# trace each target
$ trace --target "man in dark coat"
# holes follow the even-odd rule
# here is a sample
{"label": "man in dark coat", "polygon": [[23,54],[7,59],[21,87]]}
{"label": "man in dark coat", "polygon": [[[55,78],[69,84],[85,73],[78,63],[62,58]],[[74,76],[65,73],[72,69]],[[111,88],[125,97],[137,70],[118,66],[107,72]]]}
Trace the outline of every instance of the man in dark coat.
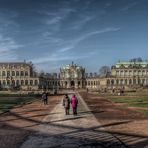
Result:
{"label": "man in dark coat", "polygon": [[44,103],[44,105],[47,105],[48,103],[48,93],[47,92],[43,92],[42,97],[42,99]]}

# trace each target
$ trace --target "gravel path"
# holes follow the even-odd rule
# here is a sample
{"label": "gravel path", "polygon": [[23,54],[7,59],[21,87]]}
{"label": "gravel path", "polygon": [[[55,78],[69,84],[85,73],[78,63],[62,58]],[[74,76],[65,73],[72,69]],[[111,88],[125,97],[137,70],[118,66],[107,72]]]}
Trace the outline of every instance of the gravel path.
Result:
{"label": "gravel path", "polygon": [[[79,115],[75,116],[72,115],[72,111],[70,111],[71,114],[66,116],[64,113],[64,109],[62,105],[62,101],[57,104],[56,107],[42,120],[46,123],[44,124],[39,126],[38,131],[36,134],[30,135],[27,139],[22,145],[21,148],[98,148],[111,147],[116,148],[114,147],[122,148],[126,147],[119,139],[112,135],[103,131],[101,126],[89,109],[82,98],[81,98],[78,93],[77,96],[79,101],[78,108],[78,114]],[[71,97],[71,94],[68,95]]]}

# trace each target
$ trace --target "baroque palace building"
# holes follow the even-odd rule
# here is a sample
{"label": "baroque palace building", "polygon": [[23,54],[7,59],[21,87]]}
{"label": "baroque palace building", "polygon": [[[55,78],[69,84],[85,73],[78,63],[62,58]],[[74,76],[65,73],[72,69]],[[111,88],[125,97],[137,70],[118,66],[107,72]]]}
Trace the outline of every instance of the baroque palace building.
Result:
{"label": "baroque palace building", "polygon": [[36,76],[34,71],[33,70],[33,66],[31,62],[27,63],[25,61],[23,62],[18,62],[0,63],[0,88],[19,88],[23,90],[34,90],[38,89],[38,86],[40,82],[41,81],[39,77]]}
{"label": "baroque palace building", "polygon": [[60,67],[60,84],[61,88],[84,88],[85,86],[85,68],[81,67],[83,66],[78,66],[76,63],[75,65],[72,61],[72,64],[67,65],[62,67],[61,69]]}
{"label": "baroque palace building", "polygon": [[24,61],[25,62],[4,63],[0,63],[0,88],[15,88],[19,87],[22,90],[35,90],[46,89],[50,90],[57,89],[80,89],[85,88],[98,90],[103,89],[123,88],[139,87],[148,86],[148,63],[147,61],[139,62],[119,62],[112,66],[111,69],[111,73],[102,77],[101,78],[98,74],[92,75],[92,74],[88,76],[85,72],[85,68],[76,64],[75,65],[72,61],[72,64],[66,65],[60,68],[60,72],[59,74],[55,73],[51,74],[40,74],[35,72],[32,64],[33,63]]}
{"label": "baroque palace building", "polygon": [[111,77],[107,79],[107,85],[111,85],[116,86],[120,85],[129,87],[134,86],[144,86],[148,85],[148,63],[147,61],[143,61],[141,62],[119,62],[116,64],[112,66],[112,68]]}
{"label": "baroque palace building", "polygon": [[86,86],[87,88],[94,89],[94,88],[97,89],[105,88],[109,89],[118,88],[127,88],[125,89],[148,86],[148,63],[147,61],[137,62],[131,62],[125,61],[127,62],[120,62],[119,60],[119,62],[112,66],[111,69],[111,74],[103,77],[96,77],[86,78],[87,85]]}

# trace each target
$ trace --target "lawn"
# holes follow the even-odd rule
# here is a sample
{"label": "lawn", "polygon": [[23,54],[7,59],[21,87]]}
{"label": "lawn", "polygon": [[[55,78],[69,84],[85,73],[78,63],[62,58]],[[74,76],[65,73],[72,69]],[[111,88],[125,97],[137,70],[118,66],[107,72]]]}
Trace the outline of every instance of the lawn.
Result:
{"label": "lawn", "polygon": [[108,98],[112,101],[116,103],[130,103],[143,102],[148,101],[148,97],[142,97],[144,96],[140,97],[133,97],[135,96],[131,97],[123,97],[117,96],[119,97],[106,97]]}
{"label": "lawn", "polygon": [[[117,103],[123,103],[125,106],[130,107],[136,107],[135,109],[140,112],[141,112],[145,115],[148,116],[148,96],[146,95],[137,94],[137,95],[130,96],[126,95],[124,96],[120,96],[106,95],[105,98],[106,98],[112,102]],[[142,108],[144,109],[141,109]]]}
{"label": "lawn", "polygon": [[28,103],[32,102],[36,100],[34,97],[0,97],[0,113],[2,113],[8,111],[15,106]]}

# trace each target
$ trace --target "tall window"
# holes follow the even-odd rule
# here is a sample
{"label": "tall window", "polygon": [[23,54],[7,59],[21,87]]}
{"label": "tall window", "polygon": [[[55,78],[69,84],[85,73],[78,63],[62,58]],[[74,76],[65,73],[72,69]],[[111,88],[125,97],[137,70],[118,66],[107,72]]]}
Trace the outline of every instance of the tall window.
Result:
{"label": "tall window", "polygon": [[28,85],[28,80],[25,80],[25,85]]}
{"label": "tall window", "polygon": [[30,80],[30,85],[33,85],[33,80]]}
{"label": "tall window", "polygon": [[35,85],[38,85],[38,81],[36,79],[35,81]]}
{"label": "tall window", "polygon": [[12,71],[12,76],[15,76],[15,71]]}
{"label": "tall window", "polygon": [[28,71],[25,71],[25,76],[28,76]]}
{"label": "tall window", "polygon": [[2,71],[2,76],[6,76],[6,75],[5,71]]}
{"label": "tall window", "polygon": [[21,80],[21,85],[24,85],[24,80]]}
{"label": "tall window", "polygon": [[17,87],[19,84],[19,80],[17,80],[16,83]]}
{"label": "tall window", "polygon": [[6,85],[6,81],[4,79],[3,81],[3,85]]}
{"label": "tall window", "polygon": [[21,76],[24,76],[24,72],[22,70],[21,72]]}
{"label": "tall window", "polygon": [[16,71],[16,76],[19,76],[19,71]]}
{"label": "tall window", "polygon": [[10,75],[10,71],[7,71],[7,77],[11,76]]}

